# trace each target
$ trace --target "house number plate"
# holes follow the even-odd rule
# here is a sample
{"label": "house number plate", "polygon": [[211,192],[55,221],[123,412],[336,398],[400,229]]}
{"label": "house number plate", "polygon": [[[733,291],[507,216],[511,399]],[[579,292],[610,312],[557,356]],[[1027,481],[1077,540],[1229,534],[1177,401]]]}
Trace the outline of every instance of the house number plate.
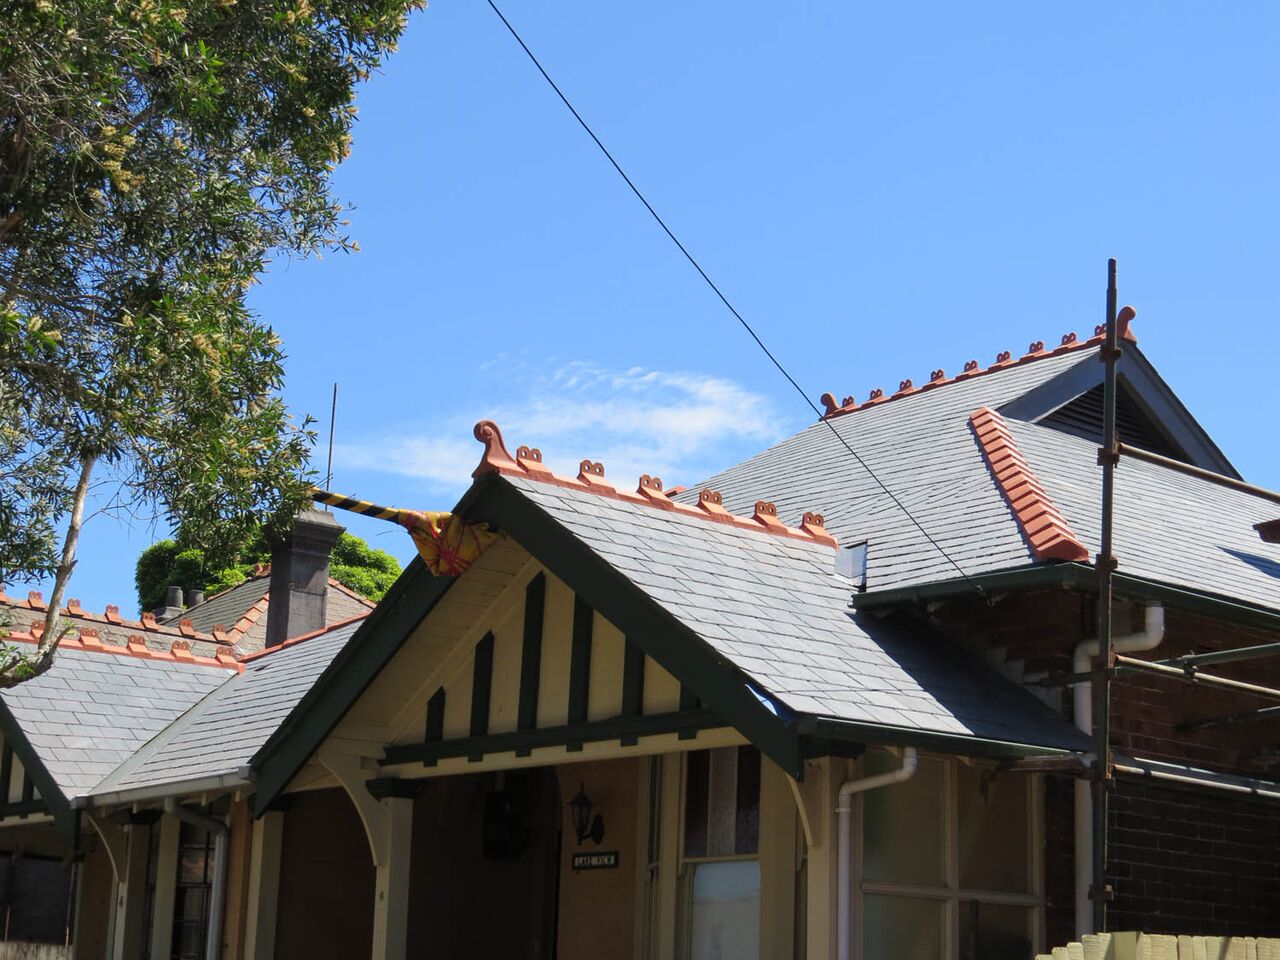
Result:
{"label": "house number plate", "polygon": [[572,855],[571,864],[573,871],[583,870],[616,869],[619,864],[619,851],[597,851],[595,852],[579,852]]}

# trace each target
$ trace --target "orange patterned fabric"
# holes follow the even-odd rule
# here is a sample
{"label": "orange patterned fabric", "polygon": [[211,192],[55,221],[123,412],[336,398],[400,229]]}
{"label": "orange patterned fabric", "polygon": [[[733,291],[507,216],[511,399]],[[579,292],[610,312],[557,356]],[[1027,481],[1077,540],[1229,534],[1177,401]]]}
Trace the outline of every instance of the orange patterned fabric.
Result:
{"label": "orange patterned fabric", "polygon": [[498,536],[484,524],[471,524],[452,514],[445,512],[400,511],[398,519],[409,531],[427,568],[436,576],[457,576],[466,571]]}

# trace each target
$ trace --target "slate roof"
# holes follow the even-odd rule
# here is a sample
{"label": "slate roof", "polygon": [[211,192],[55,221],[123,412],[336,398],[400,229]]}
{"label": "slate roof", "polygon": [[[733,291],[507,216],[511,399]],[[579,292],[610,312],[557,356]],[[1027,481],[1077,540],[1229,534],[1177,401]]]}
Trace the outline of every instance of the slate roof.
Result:
{"label": "slate roof", "polygon": [[851,583],[834,573],[834,548],[791,536],[753,530],[506,473],[504,479],[571,531],[576,537],[749,676],[767,693],[792,712],[916,731],[963,735],[1069,749],[1088,749],[1088,743],[1069,723],[1006,678],[896,624],[853,616],[848,606]]}
{"label": "slate roof", "polygon": [[967,419],[979,406],[997,408],[1082,364],[1098,364],[1096,348],[1088,348],[944,386],[820,422],[752,458],[697,485],[676,499],[690,501],[701,487],[721,492],[726,509],[749,516],[757,499],[775,502],[780,520],[794,525],[805,510],[822,512],[826,528],[844,545],[868,541],[868,589],[899,587],[955,578],[960,574],[831,433],[835,429],[968,576],[1028,564],[1031,558],[1023,535],[977,447]]}
{"label": "slate roof", "polygon": [[164,660],[121,653],[62,647],[48,672],[1,692],[0,699],[13,716],[64,796],[69,799],[86,794],[93,786],[201,698],[235,674],[234,667]]}
{"label": "slate roof", "polygon": [[135,789],[216,777],[230,777],[243,771],[255,754],[297,704],[358,628],[359,619],[244,660],[242,671],[195,703],[150,742],[138,749],[90,793],[99,796]]}
{"label": "slate roof", "polygon": [[[1253,524],[1274,518],[1277,507],[1269,501],[1150,463],[1125,458],[1116,472],[1115,517],[1115,551],[1119,561],[1119,572],[1280,610],[1280,544],[1267,544],[1258,535]],[[1088,441],[1034,424],[1008,420],[1008,426],[1018,446],[1044,486],[1090,551],[1097,553],[1100,537],[1100,469],[1096,464],[1096,446]]]}

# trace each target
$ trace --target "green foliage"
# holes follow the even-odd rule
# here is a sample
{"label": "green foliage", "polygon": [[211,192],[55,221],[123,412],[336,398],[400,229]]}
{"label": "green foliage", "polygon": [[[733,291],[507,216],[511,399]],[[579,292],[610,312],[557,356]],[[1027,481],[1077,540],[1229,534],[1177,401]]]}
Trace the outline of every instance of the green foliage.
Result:
{"label": "green foliage", "polygon": [[60,559],[55,548],[56,530],[71,514],[75,480],[95,464],[109,483],[100,496],[130,515],[162,515],[202,549],[205,563],[223,570],[257,528],[279,529],[293,517],[303,498],[311,433],[291,419],[280,397],[284,357],[275,334],[248,311],[244,296],[270,257],[355,247],[343,233],[342,208],[330,194],[330,174],[349,148],[355,86],[393,50],[413,0],[20,0],[0,6],[0,338],[0,583],[57,574],[60,589],[71,572],[75,537]]}
{"label": "green foliage", "polygon": [[[145,549],[138,559],[135,570],[135,581],[140,611],[148,611],[163,607],[167,588],[173,584],[187,590],[202,589],[208,597],[244,581],[255,565],[270,561],[270,550],[260,530],[253,534],[239,552],[235,564],[220,568],[210,567],[202,550],[195,547],[182,548],[175,540],[162,540]],[[380,600],[402,570],[397,560],[387,552],[371,548],[362,538],[343,532],[332,553],[330,575],[341,584],[371,600]]]}

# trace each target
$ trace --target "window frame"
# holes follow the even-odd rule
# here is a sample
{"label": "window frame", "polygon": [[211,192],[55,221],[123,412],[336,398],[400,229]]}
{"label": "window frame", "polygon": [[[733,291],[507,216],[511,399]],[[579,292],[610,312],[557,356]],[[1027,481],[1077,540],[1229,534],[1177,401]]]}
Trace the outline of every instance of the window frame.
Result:
{"label": "window frame", "polygon": [[[943,763],[943,801],[941,805],[943,848],[943,883],[939,885],[891,881],[869,881],[864,874],[865,832],[865,794],[858,794],[854,805],[851,838],[853,844],[851,889],[853,902],[850,906],[853,935],[852,951],[855,960],[866,960],[864,899],[866,895],[892,896],[939,902],[942,906],[940,956],[945,960],[960,960],[960,905],[966,901],[1028,909],[1028,937],[1034,953],[1043,952],[1044,927],[1043,814],[1043,777],[1036,774],[1009,773],[1005,776],[1024,778],[1027,798],[1027,893],[1019,893],[962,887],[960,881],[959,764],[986,770],[995,770],[995,765],[968,759],[921,754],[921,759]],[[860,760],[857,766],[861,774],[865,761]]]}

